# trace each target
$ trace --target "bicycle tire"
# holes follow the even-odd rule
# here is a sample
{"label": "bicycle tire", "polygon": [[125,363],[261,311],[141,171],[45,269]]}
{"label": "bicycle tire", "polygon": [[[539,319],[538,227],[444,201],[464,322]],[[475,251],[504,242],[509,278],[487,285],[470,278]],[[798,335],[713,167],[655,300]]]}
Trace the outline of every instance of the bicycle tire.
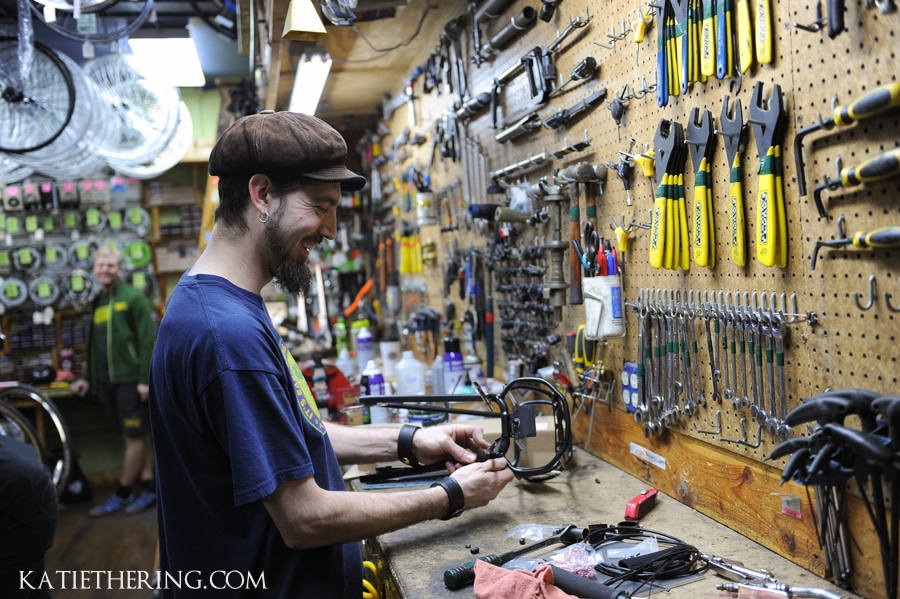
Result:
{"label": "bicycle tire", "polygon": [[[92,14],[96,15],[99,28],[104,30],[91,33],[84,33],[79,30],[78,20],[74,19],[74,13],[57,12],[57,20],[49,22],[44,18],[42,5],[35,1],[29,2],[29,6],[34,16],[50,29],[63,37],[80,43],[87,42],[95,44],[111,44],[128,37],[142,26],[152,14],[153,8],[153,0],[144,0],[144,4],[139,11],[135,11],[128,7],[123,11],[118,11],[120,2],[115,2]],[[120,20],[125,22],[120,27]]]}
{"label": "bicycle tire", "polygon": [[[46,451],[34,426],[28,418],[11,405],[5,402],[0,402],[0,436],[8,436],[33,447],[35,452],[36,457],[41,463],[46,464]],[[61,488],[57,484],[57,489]]]}
{"label": "bicycle tire", "polygon": [[[74,453],[70,431],[58,408],[52,400],[37,389],[27,384],[20,384],[0,390],[0,403],[8,404],[10,400],[30,401],[36,403],[49,418],[51,423],[57,434],[60,447],[52,447],[48,444],[42,443],[45,453],[45,463],[49,467],[58,490],[62,490],[67,483],[72,470],[74,458]],[[53,450],[59,450],[60,454],[58,458],[52,455]]]}
{"label": "bicycle tire", "polygon": [[[75,87],[71,72],[56,52],[40,42],[34,41],[35,54],[28,77],[22,81],[19,70],[18,43],[16,37],[0,36],[0,85],[4,90],[0,104],[0,151],[15,155],[24,154],[46,147],[58,138],[69,124],[75,109]],[[29,144],[13,144],[17,135],[46,132],[42,137]],[[50,91],[59,95],[60,83],[65,90],[65,96],[59,99],[57,95],[49,95]],[[42,77],[41,72],[50,75]]]}

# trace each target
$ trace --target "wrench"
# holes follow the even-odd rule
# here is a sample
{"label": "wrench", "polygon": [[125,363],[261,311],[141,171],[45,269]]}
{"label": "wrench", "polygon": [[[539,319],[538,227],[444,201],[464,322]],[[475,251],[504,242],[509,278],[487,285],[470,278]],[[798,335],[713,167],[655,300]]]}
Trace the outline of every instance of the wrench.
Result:
{"label": "wrench", "polygon": [[776,365],[780,402],[781,418],[778,423],[776,430],[777,435],[783,440],[790,436],[790,427],[786,424],[785,419],[787,412],[787,400],[784,367],[784,352],[783,341],[785,324],[782,312],[780,312],[773,315],[774,323],[772,329],[775,347],[775,361]]}
{"label": "wrench", "polygon": [[708,292],[704,291],[704,301],[702,305],[703,316],[705,323],[711,377],[712,391],[712,399],[716,402],[721,402],[721,396],[718,390],[718,383],[720,372],[717,368],[716,351],[714,351],[714,345],[718,346],[716,342],[718,332],[716,329],[716,338],[712,337],[711,324],[714,315],[711,305],[708,301]]}

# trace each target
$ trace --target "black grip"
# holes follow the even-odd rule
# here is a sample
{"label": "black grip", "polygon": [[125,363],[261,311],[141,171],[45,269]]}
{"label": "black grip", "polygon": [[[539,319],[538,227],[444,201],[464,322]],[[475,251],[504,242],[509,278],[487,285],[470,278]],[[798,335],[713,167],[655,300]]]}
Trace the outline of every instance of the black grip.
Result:
{"label": "black grip", "polygon": [[858,234],[859,242],[859,247],[884,248],[893,248],[900,247],[900,226],[891,226],[866,233]]}
{"label": "black grip", "polygon": [[628,596],[624,591],[616,589],[601,583],[595,580],[588,579],[555,566],[551,566],[551,570],[553,575],[553,584],[560,589],[565,592],[583,599],[623,599]]}
{"label": "black grip", "polygon": [[447,589],[452,590],[458,590],[472,583],[475,578],[475,573],[474,568],[477,561],[484,561],[491,564],[499,566],[509,560],[506,553],[502,555],[496,554],[492,554],[481,558],[476,559],[461,566],[454,567],[449,569],[444,572],[444,582]]}
{"label": "black grip", "polygon": [[834,39],[844,31],[844,15],[845,5],[844,0],[827,0],[827,34],[830,39]]}

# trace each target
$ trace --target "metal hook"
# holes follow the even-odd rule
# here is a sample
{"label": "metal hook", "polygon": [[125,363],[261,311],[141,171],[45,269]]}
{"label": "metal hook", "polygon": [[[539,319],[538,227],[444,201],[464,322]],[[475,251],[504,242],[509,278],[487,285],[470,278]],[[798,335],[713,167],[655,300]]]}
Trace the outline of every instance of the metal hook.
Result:
{"label": "metal hook", "polygon": [[757,436],[757,440],[755,444],[751,444],[747,439],[747,434],[745,425],[746,421],[746,417],[742,417],[739,422],[742,438],[740,439],[729,439],[720,437],[719,441],[723,442],[740,444],[752,448],[758,448],[761,444],[761,439],[762,425],[758,423]]}
{"label": "metal hook", "polygon": [[892,297],[889,292],[885,291],[884,294],[884,300],[886,305],[890,311],[895,313],[900,312],[900,306],[896,307],[890,302]]}
{"label": "metal hook", "polygon": [[697,433],[711,435],[716,435],[720,434],[722,429],[721,420],[721,410],[717,409],[715,413],[716,429],[715,431],[698,430]]}
{"label": "metal hook", "polygon": [[864,307],[860,302],[860,294],[857,292],[854,293],[854,301],[859,309],[863,311],[867,311],[873,307],[876,295],[875,290],[875,282],[876,276],[875,274],[871,274],[868,280],[869,295],[868,302]]}
{"label": "metal hook", "polygon": [[825,20],[822,14],[822,7],[821,2],[817,2],[815,10],[815,21],[809,25],[798,24],[797,22],[793,23],[793,27],[799,29],[810,32],[818,32],[822,30]]}

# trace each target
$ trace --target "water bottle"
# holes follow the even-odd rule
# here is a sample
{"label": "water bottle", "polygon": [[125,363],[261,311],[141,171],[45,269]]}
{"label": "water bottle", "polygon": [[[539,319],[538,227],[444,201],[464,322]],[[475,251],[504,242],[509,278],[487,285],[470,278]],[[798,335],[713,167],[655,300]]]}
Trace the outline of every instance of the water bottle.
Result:
{"label": "water bottle", "polygon": [[375,359],[375,349],[374,338],[372,334],[366,326],[362,326],[357,334],[356,345],[358,370],[361,372],[367,369],[368,362]]}

